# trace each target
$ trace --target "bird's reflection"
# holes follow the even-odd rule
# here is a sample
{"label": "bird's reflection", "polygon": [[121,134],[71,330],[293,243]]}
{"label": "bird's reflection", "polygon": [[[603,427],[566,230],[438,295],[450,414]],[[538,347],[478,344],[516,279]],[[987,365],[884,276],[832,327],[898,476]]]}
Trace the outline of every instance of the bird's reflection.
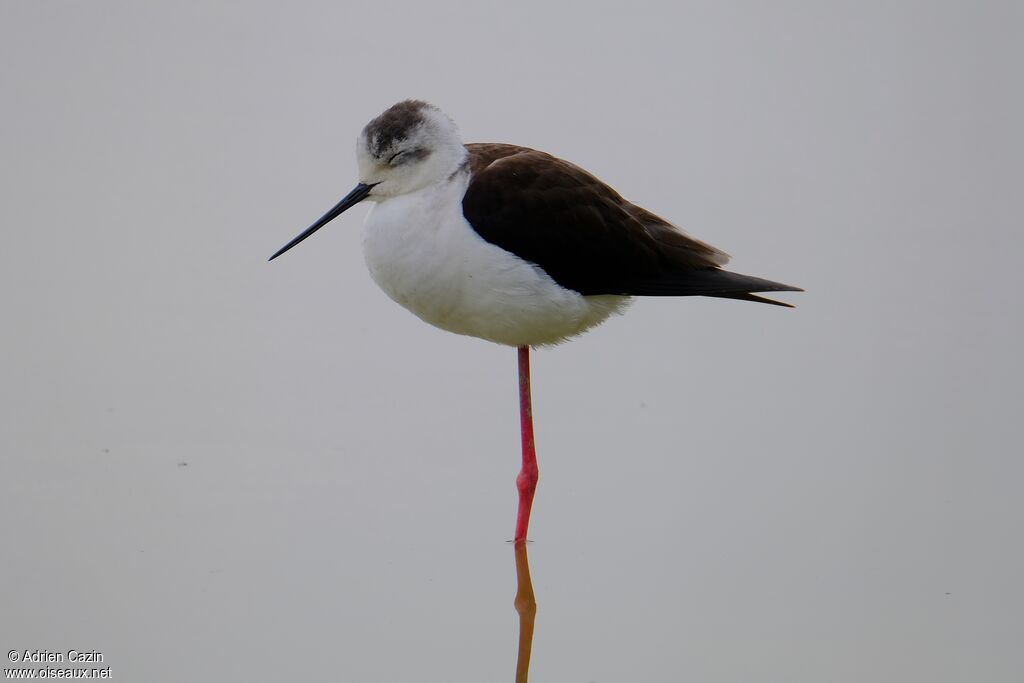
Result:
{"label": "bird's reflection", "polygon": [[517,591],[515,599],[515,608],[519,615],[519,640],[515,682],[520,683],[527,683],[536,613],[536,602],[530,572],[526,540],[521,540],[514,543],[514,548],[517,583]]}

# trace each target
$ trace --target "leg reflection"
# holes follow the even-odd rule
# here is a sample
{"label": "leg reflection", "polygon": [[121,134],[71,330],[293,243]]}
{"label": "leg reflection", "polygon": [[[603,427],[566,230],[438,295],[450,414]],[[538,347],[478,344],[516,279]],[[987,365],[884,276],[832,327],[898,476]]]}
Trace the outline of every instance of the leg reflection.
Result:
{"label": "leg reflection", "polygon": [[519,641],[515,683],[527,683],[536,613],[536,602],[530,574],[526,540],[519,540],[514,543],[515,559],[517,582],[517,591],[515,601],[515,608],[519,615]]}

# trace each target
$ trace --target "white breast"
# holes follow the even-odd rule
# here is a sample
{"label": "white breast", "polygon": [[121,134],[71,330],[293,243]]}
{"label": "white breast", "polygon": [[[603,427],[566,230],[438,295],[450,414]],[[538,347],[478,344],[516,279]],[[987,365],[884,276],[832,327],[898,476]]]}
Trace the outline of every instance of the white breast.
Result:
{"label": "white breast", "polygon": [[372,278],[391,298],[427,322],[445,330],[509,345],[552,345],[579,334],[625,308],[630,298],[619,296],[585,296],[557,285],[543,270],[482,239],[464,219],[461,202],[469,175],[463,172],[451,181],[382,201],[371,210],[364,225],[363,242],[364,255]]}

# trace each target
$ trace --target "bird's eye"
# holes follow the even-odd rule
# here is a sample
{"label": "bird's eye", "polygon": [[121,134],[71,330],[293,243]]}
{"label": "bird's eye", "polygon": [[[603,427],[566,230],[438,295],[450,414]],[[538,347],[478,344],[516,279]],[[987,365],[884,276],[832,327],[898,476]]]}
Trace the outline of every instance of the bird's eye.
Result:
{"label": "bird's eye", "polygon": [[393,154],[388,158],[386,164],[394,166],[419,161],[426,158],[430,155],[430,151],[423,147],[412,147],[397,152]]}

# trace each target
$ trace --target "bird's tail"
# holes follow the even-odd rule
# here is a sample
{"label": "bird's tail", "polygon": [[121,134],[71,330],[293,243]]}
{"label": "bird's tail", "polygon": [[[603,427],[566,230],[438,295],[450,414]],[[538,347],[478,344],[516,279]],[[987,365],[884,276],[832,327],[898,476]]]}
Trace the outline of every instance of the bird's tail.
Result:
{"label": "bird's tail", "polygon": [[765,279],[713,268],[694,269],[690,268],[659,274],[656,278],[646,279],[630,287],[629,294],[652,296],[703,296],[733,299],[771,304],[786,307],[794,307],[789,304],[755,295],[754,292],[803,291],[801,288]]}

